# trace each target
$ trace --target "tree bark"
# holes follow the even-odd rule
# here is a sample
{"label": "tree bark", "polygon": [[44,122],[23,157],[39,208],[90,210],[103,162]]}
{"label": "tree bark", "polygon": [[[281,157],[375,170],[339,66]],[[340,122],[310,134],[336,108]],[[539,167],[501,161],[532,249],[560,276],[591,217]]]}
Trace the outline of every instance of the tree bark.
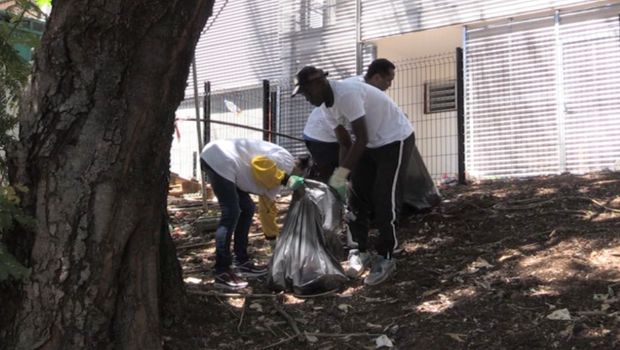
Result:
{"label": "tree bark", "polygon": [[36,232],[13,231],[5,238],[9,246],[32,271],[32,276],[22,284],[18,310],[13,327],[6,335],[14,337],[8,349],[160,349],[160,298],[175,293],[161,290],[163,281],[171,281],[170,276],[160,275],[160,245],[166,212],[167,180],[175,111],[183,97],[191,59],[201,31],[213,8],[213,0],[184,1],[108,0],[56,0],[38,52],[32,81],[21,109],[19,145],[9,153],[11,183],[23,183],[31,190],[23,200],[23,207],[39,222]]}

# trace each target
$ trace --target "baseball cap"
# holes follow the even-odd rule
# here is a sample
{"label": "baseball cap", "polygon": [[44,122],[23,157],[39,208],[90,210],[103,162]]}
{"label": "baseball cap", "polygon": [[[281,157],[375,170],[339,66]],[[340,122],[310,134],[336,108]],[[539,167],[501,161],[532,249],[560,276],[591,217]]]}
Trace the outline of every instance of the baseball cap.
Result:
{"label": "baseball cap", "polygon": [[328,72],[324,72],[324,71],[313,66],[305,66],[295,75],[294,80],[294,88],[292,92],[292,97],[296,96],[298,93],[302,92],[314,81],[321,78],[328,76]]}

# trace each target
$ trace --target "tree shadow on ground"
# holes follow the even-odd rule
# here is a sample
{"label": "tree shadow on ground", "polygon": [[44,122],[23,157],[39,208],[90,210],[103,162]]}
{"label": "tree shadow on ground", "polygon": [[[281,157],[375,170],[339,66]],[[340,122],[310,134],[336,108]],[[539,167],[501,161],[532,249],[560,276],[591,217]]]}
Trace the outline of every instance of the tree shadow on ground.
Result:
{"label": "tree shadow on ground", "polygon": [[[187,319],[165,330],[167,349],[345,349],[376,348],[375,339],[383,333],[393,341],[394,349],[420,350],[425,349],[620,349],[620,301],[620,240],[617,231],[620,226],[620,177],[620,173],[600,173],[586,176],[566,175],[524,180],[489,182],[443,189],[444,203],[434,212],[411,217],[398,232],[402,250],[397,255],[398,273],[385,283],[374,287],[366,287],[360,279],[350,280],[340,293],[324,297],[303,299],[281,294],[274,298],[255,299],[203,297],[192,297]],[[318,335],[301,342],[291,338],[294,333],[289,322],[281,317],[277,309],[286,310],[301,331]],[[270,293],[263,279],[251,283],[252,293]],[[552,320],[547,316],[566,308],[571,320]]]}

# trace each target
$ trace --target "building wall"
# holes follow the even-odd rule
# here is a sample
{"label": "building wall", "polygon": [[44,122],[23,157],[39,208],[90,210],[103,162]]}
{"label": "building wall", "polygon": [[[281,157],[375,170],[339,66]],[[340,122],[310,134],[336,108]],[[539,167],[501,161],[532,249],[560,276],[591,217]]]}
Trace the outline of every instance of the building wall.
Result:
{"label": "building wall", "polygon": [[[211,82],[213,90],[218,90],[260,83],[264,79],[276,79],[280,77],[282,64],[279,31],[279,0],[241,1],[215,0],[213,15],[208,21],[202,34],[196,49],[197,79],[200,93],[203,93],[203,84],[207,81]],[[186,91],[186,98],[191,98],[193,94],[193,78],[190,74]]]}
{"label": "building wall", "polygon": [[[291,76],[304,65],[316,65],[329,71],[331,77],[338,79],[356,74],[356,0],[307,0],[285,1],[275,0],[238,2],[217,0],[214,9],[214,16],[209,21],[197,48],[198,75],[199,87],[205,81],[212,81],[212,91],[255,84],[264,79],[277,81],[280,98],[278,102],[278,131],[299,137],[311,108],[302,98],[290,99]],[[481,26],[510,18],[529,17],[561,10],[596,6],[620,1],[549,0],[485,0],[422,0],[418,1],[400,0],[361,0],[361,44],[376,46],[377,56],[397,62],[400,71],[433,61],[435,56],[454,53],[456,47],[464,47],[462,26],[475,24]],[[423,85],[432,80],[448,79],[448,73],[437,70],[433,73],[410,74],[396,79],[407,79],[402,87],[397,80],[391,95],[403,106],[417,130],[419,147],[426,160],[435,157],[445,158],[446,151],[435,152],[432,144],[444,139],[449,153],[457,146],[446,139],[455,134],[454,112],[440,117],[423,114]],[[449,155],[449,166],[428,164],[430,172],[452,172],[455,157]],[[304,146],[296,142],[278,138],[277,142],[296,152]],[[190,78],[186,95],[192,95],[192,82]],[[364,59],[366,65],[371,55],[367,54]],[[435,123],[440,119],[448,124]]]}

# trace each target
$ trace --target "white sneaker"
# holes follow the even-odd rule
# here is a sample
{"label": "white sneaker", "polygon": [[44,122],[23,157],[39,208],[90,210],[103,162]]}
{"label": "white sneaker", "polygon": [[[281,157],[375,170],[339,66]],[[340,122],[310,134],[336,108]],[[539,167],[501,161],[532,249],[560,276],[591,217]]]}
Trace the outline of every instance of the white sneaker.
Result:
{"label": "white sneaker", "polygon": [[367,252],[361,253],[357,249],[353,249],[349,251],[348,261],[349,266],[345,273],[348,277],[353,278],[360,276],[370,265],[372,260],[371,254]]}
{"label": "white sneaker", "polygon": [[358,247],[358,243],[353,240],[351,232],[348,226],[346,228],[347,242],[347,246],[351,249],[357,249]]}
{"label": "white sneaker", "polygon": [[395,261],[391,259],[389,260],[380,255],[378,255],[373,258],[370,274],[365,278],[364,283],[367,285],[376,285],[381,283],[388,279],[392,275],[396,272],[396,266]]}

